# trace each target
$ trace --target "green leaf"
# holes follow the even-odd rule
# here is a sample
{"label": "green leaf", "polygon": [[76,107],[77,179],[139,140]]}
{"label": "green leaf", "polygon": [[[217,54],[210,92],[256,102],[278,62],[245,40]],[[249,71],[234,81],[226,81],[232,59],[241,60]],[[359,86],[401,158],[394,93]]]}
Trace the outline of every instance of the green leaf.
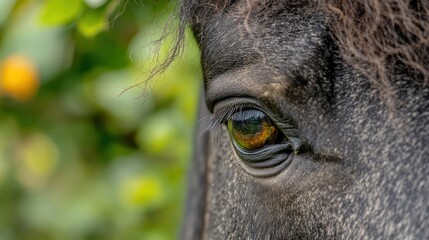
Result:
{"label": "green leaf", "polygon": [[66,24],[72,21],[78,17],[82,9],[83,5],[81,0],[66,0],[68,1],[60,0],[47,0],[44,5],[41,15],[40,19],[42,24],[51,25],[61,25]]}
{"label": "green leaf", "polygon": [[107,0],[84,0],[87,5],[92,8],[98,8],[105,4]]}
{"label": "green leaf", "polygon": [[86,37],[91,38],[95,36],[99,33],[106,29],[108,25],[106,19],[104,12],[105,11],[90,10],[85,12],[81,18],[80,18],[77,26],[80,33]]}
{"label": "green leaf", "polygon": [[159,177],[151,176],[140,176],[126,179],[122,184],[121,189],[121,195],[122,201],[125,206],[132,208],[143,208],[152,207],[158,205],[164,201],[165,195],[165,190],[162,185],[161,181]]}
{"label": "green leaf", "polygon": [[1,1],[0,2],[0,24],[2,24],[6,21],[8,17],[11,13],[11,10],[14,5],[16,1],[17,0],[3,0]]}
{"label": "green leaf", "polygon": [[165,110],[158,113],[154,113],[146,118],[136,136],[136,140],[141,149],[146,153],[155,155],[168,154],[174,154],[174,151],[172,151],[172,146],[177,146],[177,142],[181,140],[184,141],[181,137],[180,129],[181,125],[177,123],[180,121],[180,114],[176,111],[169,110]]}

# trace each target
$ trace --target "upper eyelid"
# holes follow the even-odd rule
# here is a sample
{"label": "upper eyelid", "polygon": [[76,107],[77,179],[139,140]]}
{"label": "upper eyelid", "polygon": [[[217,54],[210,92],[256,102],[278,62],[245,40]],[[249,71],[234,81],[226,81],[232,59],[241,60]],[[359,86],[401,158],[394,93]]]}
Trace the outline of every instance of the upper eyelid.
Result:
{"label": "upper eyelid", "polygon": [[260,111],[267,115],[271,120],[277,120],[281,121],[290,118],[281,112],[275,105],[272,101],[265,101],[251,97],[239,97],[233,98],[223,100],[217,103],[214,108],[213,115],[220,115],[220,111],[230,110],[230,115],[240,109],[249,108],[255,109]]}

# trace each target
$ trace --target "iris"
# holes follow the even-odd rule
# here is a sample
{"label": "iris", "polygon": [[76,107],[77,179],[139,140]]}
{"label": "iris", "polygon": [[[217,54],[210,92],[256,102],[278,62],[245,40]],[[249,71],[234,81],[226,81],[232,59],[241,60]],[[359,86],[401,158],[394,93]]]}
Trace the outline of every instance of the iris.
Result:
{"label": "iris", "polygon": [[235,144],[243,150],[248,151],[254,151],[263,148],[263,147],[274,143],[279,130],[272,122],[263,112],[253,109],[249,109],[247,110],[239,111],[234,113],[228,120],[227,124],[230,135]]}

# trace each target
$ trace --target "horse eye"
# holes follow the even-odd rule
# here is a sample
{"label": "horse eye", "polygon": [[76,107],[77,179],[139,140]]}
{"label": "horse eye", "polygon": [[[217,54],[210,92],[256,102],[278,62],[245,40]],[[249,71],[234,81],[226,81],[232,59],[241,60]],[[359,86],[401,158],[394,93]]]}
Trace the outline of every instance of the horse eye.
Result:
{"label": "horse eye", "polygon": [[245,110],[236,112],[228,119],[227,124],[228,129],[231,137],[236,146],[237,146],[243,150],[252,151],[260,149],[275,142],[279,133],[278,127],[274,125],[267,115],[260,111],[252,109]]}

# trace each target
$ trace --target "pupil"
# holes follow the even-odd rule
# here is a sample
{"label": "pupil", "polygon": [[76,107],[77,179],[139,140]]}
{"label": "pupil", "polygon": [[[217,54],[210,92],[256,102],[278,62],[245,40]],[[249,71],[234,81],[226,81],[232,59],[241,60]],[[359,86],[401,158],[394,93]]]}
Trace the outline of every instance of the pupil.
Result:
{"label": "pupil", "polygon": [[228,121],[228,129],[233,140],[238,146],[245,150],[256,150],[274,142],[277,134],[277,128],[265,114],[260,111],[254,110],[246,110],[234,113]]}

